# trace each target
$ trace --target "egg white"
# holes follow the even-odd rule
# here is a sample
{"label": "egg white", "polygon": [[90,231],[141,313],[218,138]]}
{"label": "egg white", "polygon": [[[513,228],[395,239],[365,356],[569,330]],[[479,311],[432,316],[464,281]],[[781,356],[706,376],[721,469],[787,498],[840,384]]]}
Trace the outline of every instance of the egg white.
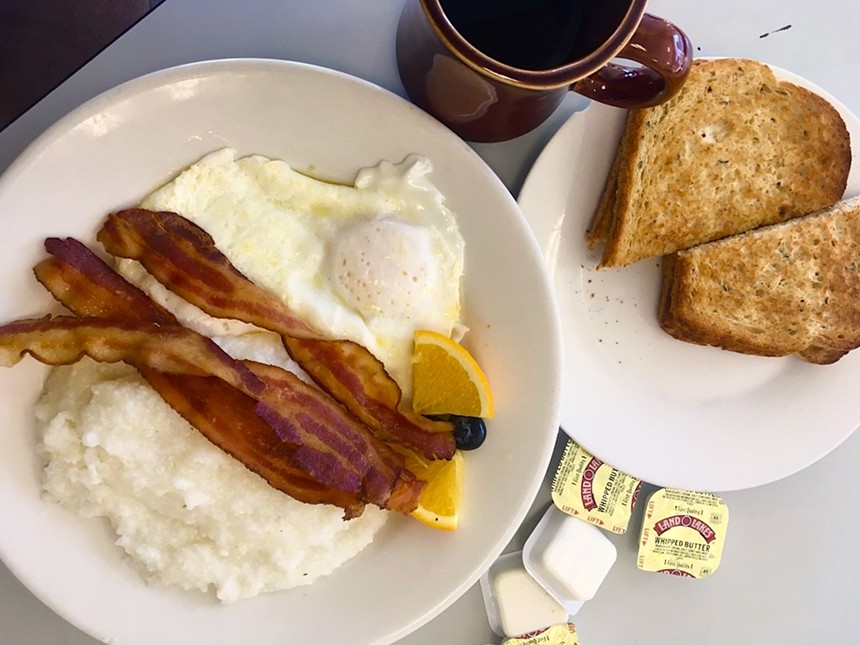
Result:
{"label": "egg white", "polygon": [[[225,149],[209,154],[142,201],[143,208],[174,211],[198,224],[212,236],[216,245],[240,271],[257,284],[277,294],[291,310],[326,337],[353,340],[368,348],[385,366],[409,399],[411,388],[411,359],[414,330],[427,328],[459,339],[465,330],[460,320],[464,246],[454,214],[444,204],[444,197],[428,178],[433,169],[428,159],[412,155],[400,163],[385,162],[358,172],[354,186],[327,183],[294,171],[287,163],[256,155],[237,159],[235,150]],[[236,321],[215,320],[162,288],[136,262],[120,261],[119,270],[178,316],[183,323],[212,337],[258,334],[260,330]]]}

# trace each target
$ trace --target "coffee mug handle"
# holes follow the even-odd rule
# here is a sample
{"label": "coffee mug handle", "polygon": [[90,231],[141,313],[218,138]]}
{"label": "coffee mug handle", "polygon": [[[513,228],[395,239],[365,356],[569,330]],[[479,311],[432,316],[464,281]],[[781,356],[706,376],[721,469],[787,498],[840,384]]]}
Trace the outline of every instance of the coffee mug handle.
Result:
{"label": "coffee mug handle", "polygon": [[644,67],[638,68],[609,63],[597,72],[576,82],[570,89],[596,101],[621,108],[639,108],[655,106],[669,99],[679,90],[685,79],[692,61],[692,44],[684,32],[670,21],[645,13],[630,42],[619,52],[618,57],[638,62]]}

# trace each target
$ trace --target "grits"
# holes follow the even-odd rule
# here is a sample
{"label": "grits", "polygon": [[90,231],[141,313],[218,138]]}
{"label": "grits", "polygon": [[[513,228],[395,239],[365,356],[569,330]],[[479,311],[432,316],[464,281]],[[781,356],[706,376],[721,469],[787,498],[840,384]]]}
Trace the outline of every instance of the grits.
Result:
{"label": "grits", "polygon": [[208,441],[174,411],[143,380],[134,368],[121,364],[103,365],[86,358],[73,365],[53,369],[35,411],[45,460],[43,487],[47,496],[81,515],[107,517],[117,534],[117,542],[145,579],[202,591],[213,588],[221,602],[232,602],[264,592],[305,585],[327,574],[368,545],[387,517],[385,512],[369,505],[360,518],[344,522],[341,509],[332,506],[303,504],[278,491]]}

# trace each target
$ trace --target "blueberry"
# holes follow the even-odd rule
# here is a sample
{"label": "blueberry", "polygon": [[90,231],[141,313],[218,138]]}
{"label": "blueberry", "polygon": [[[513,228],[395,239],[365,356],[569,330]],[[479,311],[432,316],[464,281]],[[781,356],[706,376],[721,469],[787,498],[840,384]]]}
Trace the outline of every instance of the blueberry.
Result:
{"label": "blueberry", "polygon": [[473,450],[479,448],[483,443],[486,438],[487,432],[486,424],[482,418],[465,416],[453,415],[450,420],[454,423],[454,436],[457,447],[462,450]]}

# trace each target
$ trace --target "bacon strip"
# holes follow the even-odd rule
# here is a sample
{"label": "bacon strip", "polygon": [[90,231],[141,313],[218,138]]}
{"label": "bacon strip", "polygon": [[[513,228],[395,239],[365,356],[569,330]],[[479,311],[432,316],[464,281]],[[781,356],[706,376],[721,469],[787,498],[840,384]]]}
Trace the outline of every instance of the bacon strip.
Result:
{"label": "bacon strip", "polygon": [[0,366],[12,367],[28,354],[40,362],[51,365],[64,365],[77,362],[84,354],[100,362],[126,362],[137,367],[147,367],[163,372],[196,376],[214,376],[254,398],[264,395],[265,385],[247,367],[234,360],[209,339],[186,328],[176,325],[164,325],[126,319],[102,319],[65,316],[49,317],[20,320],[0,326]]}
{"label": "bacon strip", "polygon": [[[343,419],[354,419],[338,405],[328,405],[332,400],[323,392],[308,386],[293,373],[271,365],[245,361],[245,365],[266,384],[268,392],[275,393],[256,405],[256,413],[269,424],[284,441],[291,442],[298,428],[303,425],[315,428],[315,435],[323,439],[330,428],[342,428]],[[389,447],[375,439],[368,433],[354,433],[350,446],[358,454],[375,455],[379,462],[376,468],[369,470],[363,484],[363,496],[370,501],[385,499],[387,503],[384,507],[410,514],[417,507],[419,498],[425,484],[419,481],[412,472],[405,468],[401,457]],[[305,459],[306,446],[299,446],[295,458],[312,476],[322,480],[326,477],[318,469],[325,469],[329,464]],[[285,409],[295,411],[294,417],[288,420],[282,413]],[[363,428],[358,420],[354,420],[354,426]]]}
{"label": "bacon strip", "polygon": [[[130,317],[166,325],[177,324],[174,315],[157,304],[146,294],[117,273],[86,246],[73,238],[63,240],[52,238],[45,241],[45,249],[54,256],[39,263],[34,270],[36,277],[57,300],[79,316]],[[379,486],[379,480],[394,482],[390,497],[383,507],[405,513],[415,510],[423,485],[403,465],[402,459],[393,451],[378,442],[336,404],[286,371],[276,367],[247,362],[245,366],[267,385],[266,401],[275,402],[275,409],[280,410],[289,405],[285,397],[288,392],[304,392],[314,400],[316,407],[334,408],[336,418],[346,417],[360,439],[353,444],[363,454],[375,456],[379,466],[389,475],[381,479],[373,468],[365,476],[372,490],[370,501],[381,505],[388,492]],[[224,445],[209,434],[226,432],[232,425],[228,422],[220,423],[213,414],[220,409],[225,419],[232,418],[231,406],[218,406],[215,401],[236,400],[235,390],[225,383],[216,379],[209,379],[208,422],[221,428],[209,430],[201,425],[201,417],[186,416],[187,420],[223,449],[238,458],[247,466],[265,478],[266,465],[239,458],[239,449]],[[158,392],[182,414],[182,409],[193,409],[193,401],[179,406],[177,398],[180,394],[176,385],[187,377],[169,375],[170,392],[164,393],[159,387],[166,384],[164,379],[150,379],[153,370],[139,370]],[[273,435],[273,428],[266,423],[249,426],[267,443]],[[245,395],[242,410],[253,410],[258,403]],[[270,403],[267,409],[273,422],[282,422],[281,414],[273,412]],[[327,498],[319,503],[333,503]],[[305,481],[296,484],[306,488]],[[304,501],[314,500],[295,497]],[[303,453],[307,461],[307,450]]]}
{"label": "bacon strip", "polygon": [[274,328],[293,338],[322,338],[319,334],[294,315],[276,298],[262,289],[247,286],[251,283],[218,251],[208,233],[188,220],[173,213],[161,212],[157,213],[143,209],[132,209],[109,215],[97,238],[107,252],[115,256],[137,260],[160,282],[196,306],[205,304],[210,315],[223,318],[236,318],[236,312],[241,310],[247,321],[267,329]]}
{"label": "bacon strip", "polygon": [[[396,469],[397,462],[392,450],[377,440],[356,420],[330,400],[316,399],[312,408],[308,399],[300,410],[289,405],[288,393],[272,389],[243,364],[232,359],[210,340],[184,327],[124,319],[101,319],[61,316],[17,321],[0,326],[0,366],[14,366],[28,353],[41,362],[52,365],[70,364],[85,355],[102,362],[127,362],[137,368],[188,376],[215,376],[256,401],[255,413],[267,423],[276,422],[278,435],[285,440],[279,428],[288,427],[296,447],[295,458],[302,468],[322,484],[342,492],[358,494],[367,501],[385,507],[405,468]],[[320,433],[320,424],[313,420],[325,418],[325,433]],[[421,483],[415,480],[416,498],[420,493]],[[302,384],[306,390],[324,396],[312,387]],[[404,475],[402,481],[407,486],[409,475]]]}
{"label": "bacon strip", "polygon": [[[146,368],[139,370],[144,378],[162,398],[211,442],[262,477],[274,488],[302,502],[332,504],[345,509],[345,519],[357,517],[363,512],[364,502],[356,495],[334,490],[322,485],[300,468],[294,459],[295,447],[282,441],[270,426],[255,415],[254,409],[258,402],[217,378],[165,374]],[[51,238],[45,241],[45,248],[53,257],[40,262],[34,269],[36,277],[56,299],[77,315],[85,317],[119,318],[124,317],[165,324],[176,324],[175,317],[146,294],[120,276],[86,246],[76,240]]]}
{"label": "bacon strip", "polygon": [[402,444],[429,459],[450,459],[457,449],[450,423],[434,421],[398,407],[401,393],[395,381],[388,376],[382,364],[364,348],[355,343],[347,341],[323,341],[284,337],[284,344],[292,358],[322,387],[344,405],[382,440]]}
{"label": "bacon strip", "polygon": [[152,275],[169,289],[211,315],[241,320],[280,334],[289,353],[316,382],[384,440],[402,443],[428,458],[450,459],[456,449],[452,424],[433,420],[399,409],[401,393],[396,383],[386,372],[382,363],[366,349],[350,341],[325,339],[305,327],[299,327],[295,316],[273,295],[255,285],[236,269],[216,247],[211,236],[192,222],[174,213],[132,209],[110,215],[97,237],[109,253],[139,261]]}
{"label": "bacon strip", "polygon": [[73,238],[47,238],[44,244],[46,251],[53,257],[45,259],[34,267],[34,273],[38,281],[61,303],[78,316],[102,318],[130,318],[165,324],[178,324],[176,318],[166,309],[159,305],[144,292],[126,280],[84,244]]}
{"label": "bacon strip", "polygon": [[296,465],[293,446],[282,441],[270,426],[254,414],[256,401],[215,378],[173,375],[160,373],[153,370],[142,370],[143,376],[164,400],[204,435],[207,439],[263,478],[273,487],[302,502],[314,504],[331,504],[344,509],[345,520],[357,517],[363,512],[364,502],[357,495],[335,490],[321,484]]}

